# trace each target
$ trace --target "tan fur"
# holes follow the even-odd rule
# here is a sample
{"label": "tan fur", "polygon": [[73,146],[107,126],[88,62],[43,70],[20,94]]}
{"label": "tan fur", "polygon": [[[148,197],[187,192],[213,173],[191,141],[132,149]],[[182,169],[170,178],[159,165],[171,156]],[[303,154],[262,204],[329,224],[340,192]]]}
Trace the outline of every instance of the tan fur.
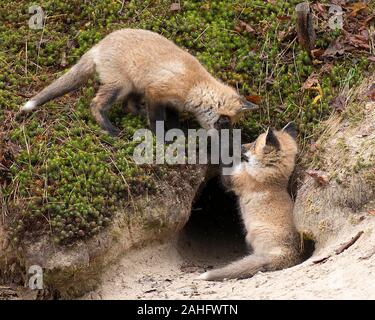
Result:
{"label": "tan fur", "polygon": [[213,128],[220,115],[228,116],[233,122],[241,112],[246,104],[234,89],[229,87],[212,77],[198,61],[191,55],[160,35],[146,30],[130,29],[123,29],[113,32],[107,36],[85,54],[75,66],[33,98],[24,106],[22,110],[30,110],[50,100],[75,89],[96,71],[100,77],[101,87],[91,107],[92,113],[103,129],[115,134],[116,128],[106,119],[106,114],[112,103],[118,100],[126,100],[133,93],[144,96],[152,116],[160,106],[171,105],[179,111],[192,112],[204,129]]}
{"label": "tan fur", "polygon": [[230,178],[233,190],[238,196],[242,219],[246,230],[246,240],[253,250],[251,255],[222,268],[207,272],[199,278],[206,280],[221,280],[227,278],[249,278],[259,271],[275,270],[289,267],[298,263],[300,258],[299,249],[299,237],[294,226],[292,214],[293,210],[293,202],[287,191],[288,180],[294,169],[297,145],[293,137],[285,131],[273,131],[274,135],[277,139],[278,147],[265,142],[268,132],[260,135],[255,142],[243,146],[243,151],[248,160],[241,163]]}

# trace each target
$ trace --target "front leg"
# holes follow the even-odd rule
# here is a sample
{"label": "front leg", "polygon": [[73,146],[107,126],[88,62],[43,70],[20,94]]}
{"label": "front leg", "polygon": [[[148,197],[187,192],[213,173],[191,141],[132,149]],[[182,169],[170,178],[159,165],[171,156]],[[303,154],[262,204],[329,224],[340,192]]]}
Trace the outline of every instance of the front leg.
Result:
{"label": "front leg", "polygon": [[168,130],[171,129],[175,129],[180,127],[179,114],[176,110],[169,107],[165,107],[165,115],[166,127]]}
{"label": "front leg", "polygon": [[165,108],[160,104],[149,104],[148,107],[148,116],[149,126],[151,130],[155,135],[156,133],[156,123],[157,121],[161,121],[165,122]]}
{"label": "front leg", "polygon": [[251,178],[247,172],[245,166],[245,164],[246,163],[242,162],[236,166],[233,170],[232,174],[227,177],[230,177],[230,183],[232,190],[234,190],[237,194],[243,192],[241,191],[246,191],[251,182]]}

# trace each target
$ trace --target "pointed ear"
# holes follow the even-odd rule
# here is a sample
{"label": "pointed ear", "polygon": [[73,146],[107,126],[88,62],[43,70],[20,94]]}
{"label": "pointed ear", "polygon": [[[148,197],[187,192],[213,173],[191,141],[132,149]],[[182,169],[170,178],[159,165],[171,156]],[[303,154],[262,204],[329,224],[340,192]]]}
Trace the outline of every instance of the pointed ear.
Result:
{"label": "pointed ear", "polygon": [[280,148],[280,144],[279,141],[276,136],[273,129],[272,128],[268,128],[267,132],[266,133],[265,147],[266,146],[272,147],[278,149]]}
{"label": "pointed ear", "polygon": [[246,100],[246,99],[242,97],[241,99],[242,105],[242,109],[240,110],[245,111],[251,111],[259,109],[259,106],[258,105]]}
{"label": "pointed ear", "polygon": [[294,139],[296,139],[297,135],[297,133],[296,126],[294,122],[290,122],[281,130],[287,133]]}

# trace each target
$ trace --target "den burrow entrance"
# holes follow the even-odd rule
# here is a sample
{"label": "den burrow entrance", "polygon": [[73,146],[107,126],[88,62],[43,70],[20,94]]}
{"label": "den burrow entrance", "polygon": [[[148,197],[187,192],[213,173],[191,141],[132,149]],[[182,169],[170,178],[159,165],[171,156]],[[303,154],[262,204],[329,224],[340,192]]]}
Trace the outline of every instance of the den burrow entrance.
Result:
{"label": "den burrow entrance", "polygon": [[[219,176],[212,178],[199,190],[193,203],[190,218],[186,225],[180,233],[178,240],[178,246],[179,252],[184,259],[194,266],[208,269],[224,265],[248,254],[251,253],[251,249],[248,248],[245,241],[245,231],[241,219],[236,196],[231,192],[226,191],[221,181]],[[303,261],[312,256],[315,248],[314,241],[310,240],[304,240],[302,244],[303,248]]]}
{"label": "den burrow entrance", "polygon": [[220,180],[220,177],[215,177],[210,179],[198,193],[193,203],[190,218],[189,220],[179,235],[178,245],[180,254],[187,260],[207,268],[228,263],[234,259],[244,256],[249,252],[245,243],[244,232],[238,209],[237,202],[235,195],[225,190]]}

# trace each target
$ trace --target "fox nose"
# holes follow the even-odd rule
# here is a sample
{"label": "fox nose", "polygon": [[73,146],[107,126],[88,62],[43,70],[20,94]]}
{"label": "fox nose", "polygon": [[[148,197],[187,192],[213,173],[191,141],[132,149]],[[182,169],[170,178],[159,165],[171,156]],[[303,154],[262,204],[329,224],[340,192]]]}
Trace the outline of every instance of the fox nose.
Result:
{"label": "fox nose", "polygon": [[227,129],[231,129],[231,121],[229,117],[227,116],[220,116],[218,120],[217,121],[214,126],[216,130]]}
{"label": "fox nose", "polygon": [[243,146],[241,146],[241,154],[245,154],[247,151],[247,149]]}

